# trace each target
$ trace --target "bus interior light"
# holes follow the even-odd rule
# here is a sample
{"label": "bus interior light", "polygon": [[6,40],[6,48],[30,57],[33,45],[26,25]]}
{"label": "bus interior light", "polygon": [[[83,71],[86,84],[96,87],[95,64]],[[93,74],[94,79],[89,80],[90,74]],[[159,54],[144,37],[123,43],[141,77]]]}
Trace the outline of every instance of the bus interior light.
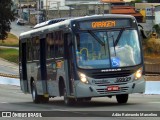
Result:
{"label": "bus interior light", "polygon": [[79,72],[79,75],[81,82],[86,83],[88,83],[88,81],[85,74]]}
{"label": "bus interior light", "polygon": [[138,69],[135,73],[135,80],[137,80],[142,77],[142,68]]}

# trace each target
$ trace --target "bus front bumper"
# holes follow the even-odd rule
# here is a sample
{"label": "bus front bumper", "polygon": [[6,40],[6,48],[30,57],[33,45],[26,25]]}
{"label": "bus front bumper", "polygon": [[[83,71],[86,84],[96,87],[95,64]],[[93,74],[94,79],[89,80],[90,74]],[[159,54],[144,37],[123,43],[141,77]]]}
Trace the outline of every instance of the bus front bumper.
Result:
{"label": "bus front bumper", "polygon": [[[97,86],[88,84],[85,84],[79,81],[76,82],[75,89],[75,96],[76,98],[91,97],[97,97],[112,96],[120,94],[124,94],[139,93],[144,93],[145,91],[145,82],[144,77],[143,79],[134,81],[129,83],[116,85],[101,86]],[[107,88],[109,87],[113,87],[111,86],[116,86],[117,88],[117,85],[119,89],[118,90],[114,90],[108,91]]]}

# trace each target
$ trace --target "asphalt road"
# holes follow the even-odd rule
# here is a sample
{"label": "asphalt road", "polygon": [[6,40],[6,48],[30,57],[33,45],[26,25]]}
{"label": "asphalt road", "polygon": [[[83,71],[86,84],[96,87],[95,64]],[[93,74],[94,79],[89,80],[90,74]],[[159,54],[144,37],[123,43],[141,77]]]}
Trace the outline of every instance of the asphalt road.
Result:
{"label": "asphalt road", "polygon": [[[63,101],[63,97],[58,97],[50,99],[50,102],[46,104],[35,104],[32,102],[31,95],[29,94],[23,94],[20,90],[20,88],[16,86],[4,85],[0,85],[0,111],[41,111],[39,112],[45,111],[49,111],[45,113],[48,115],[51,115],[53,120],[57,118],[55,117],[62,117],[57,119],[66,120],[71,119],[74,119],[76,116],[76,120],[81,120],[81,117],[87,117],[84,119],[89,120],[97,120],[98,116],[98,119],[109,120],[117,120],[121,119],[126,120],[133,120],[136,118],[134,117],[105,117],[111,110],[113,115],[113,113],[118,113],[122,111],[133,111],[137,113],[144,113],[144,111],[151,111],[151,112],[155,111],[159,111],[159,115],[160,113],[160,96],[158,95],[151,95],[135,94],[131,95],[127,104],[119,104],[117,103],[115,98],[104,98],[106,97],[100,98],[93,98],[91,102],[81,102],[76,104],[72,106],[68,106],[64,105]],[[159,120],[160,118],[160,117],[138,117],[135,119],[142,120]],[[63,117],[61,116],[75,116],[70,118]],[[18,120],[22,118],[20,118],[12,118],[12,120]],[[8,120],[10,118],[0,118],[0,119],[4,120],[4,119]],[[38,118],[38,120],[45,119],[43,118]],[[47,119],[51,119],[52,118],[47,117]],[[95,112],[90,112],[90,111],[94,111]],[[26,119],[28,118],[24,118],[22,119]]]}
{"label": "asphalt road", "polygon": [[23,25],[25,26],[19,25],[18,24],[17,26],[16,21],[12,21],[14,22],[11,22],[11,31],[10,32],[14,34],[15,34],[18,38],[21,33],[31,30],[32,28],[33,30],[32,26],[28,25]]}

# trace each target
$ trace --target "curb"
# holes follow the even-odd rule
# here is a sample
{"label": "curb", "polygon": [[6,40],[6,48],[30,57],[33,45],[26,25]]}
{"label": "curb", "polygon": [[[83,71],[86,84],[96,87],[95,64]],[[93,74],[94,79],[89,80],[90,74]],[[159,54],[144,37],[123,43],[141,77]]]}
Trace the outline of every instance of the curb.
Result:
{"label": "curb", "polygon": [[14,75],[10,74],[0,73],[0,76],[4,77],[15,78],[19,78],[19,75]]}
{"label": "curb", "polygon": [[[15,62],[11,62],[5,59],[1,58],[0,59],[1,60],[7,62],[14,65],[18,67],[18,64],[14,63]],[[8,65],[7,64],[7,66],[8,66]]]}

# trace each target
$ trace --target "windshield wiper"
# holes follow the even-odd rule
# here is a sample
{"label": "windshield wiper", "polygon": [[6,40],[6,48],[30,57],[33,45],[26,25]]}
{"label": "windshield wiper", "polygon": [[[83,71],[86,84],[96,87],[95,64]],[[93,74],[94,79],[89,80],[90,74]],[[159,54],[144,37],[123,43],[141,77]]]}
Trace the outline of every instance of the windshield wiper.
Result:
{"label": "windshield wiper", "polygon": [[95,34],[90,30],[88,30],[88,34],[89,32],[92,36],[94,38],[103,46],[105,46],[105,43],[100,40],[99,37],[98,38],[96,34]]}
{"label": "windshield wiper", "polygon": [[112,38],[114,50],[115,56],[116,56],[115,44],[114,40],[114,36],[113,35],[108,38]]}
{"label": "windshield wiper", "polygon": [[115,42],[114,43],[114,49],[115,47],[118,43],[122,34],[125,29],[126,28],[122,28],[120,31],[120,32]]}

